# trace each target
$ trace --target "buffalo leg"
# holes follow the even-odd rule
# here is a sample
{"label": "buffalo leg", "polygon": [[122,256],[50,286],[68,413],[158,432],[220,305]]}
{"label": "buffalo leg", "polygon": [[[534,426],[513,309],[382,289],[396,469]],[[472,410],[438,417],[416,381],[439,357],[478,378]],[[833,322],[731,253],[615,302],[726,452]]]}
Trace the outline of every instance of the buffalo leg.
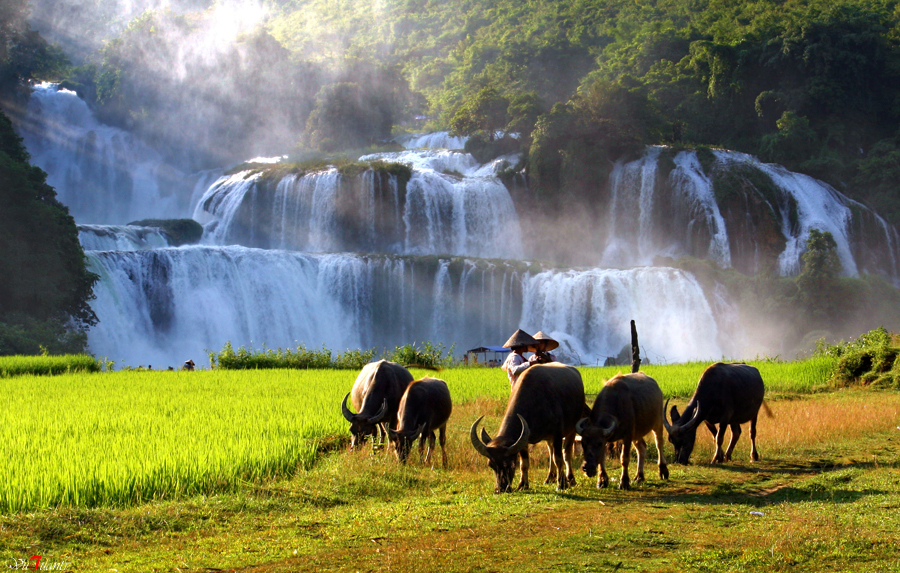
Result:
{"label": "buffalo leg", "polygon": [[631,439],[628,438],[623,439],[621,458],[622,471],[619,489],[624,490],[630,489],[630,480],[628,472],[628,468],[630,461]]}
{"label": "buffalo leg", "polygon": [[645,481],[644,467],[646,456],[647,444],[642,436],[635,441],[635,447],[637,451],[637,471],[635,479],[635,483],[641,483]]}
{"label": "buffalo leg", "polygon": [[548,450],[548,456],[550,461],[548,475],[544,483],[549,484],[553,483],[557,481],[557,466],[556,462],[554,458],[554,448],[552,442],[548,440],[547,442]]}
{"label": "buffalo leg", "polygon": [[553,438],[553,457],[551,461],[551,467],[555,466],[557,471],[557,490],[560,491],[568,488],[568,478],[567,476],[568,468],[563,465],[563,436],[560,434],[555,434]]}
{"label": "buffalo leg", "polygon": [[445,470],[447,467],[446,442],[446,433],[445,435],[446,428],[446,424],[440,427],[439,432],[439,440],[440,446],[442,450],[442,465]]}
{"label": "buffalo leg", "polygon": [[756,462],[760,460],[756,444],[756,432],[757,416],[755,415],[750,421],[750,430],[751,452],[751,461]]}
{"label": "buffalo leg", "polygon": [[708,421],[704,421],[706,426],[711,433],[714,438],[717,436],[718,432],[716,426],[712,423],[707,420]]}
{"label": "buffalo leg", "polygon": [[527,446],[519,453],[520,459],[520,463],[521,479],[516,491],[529,489],[528,471],[529,467],[529,457],[528,448]]}
{"label": "buffalo leg", "polygon": [[659,477],[662,479],[669,479],[669,473],[666,459],[664,455],[664,444],[663,429],[659,428],[653,431],[655,441],[658,453],[658,461]]}
{"label": "buffalo leg", "polygon": [[575,434],[569,436],[565,439],[563,453],[563,458],[566,470],[566,475],[570,486],[576,486],[576,480],[574,474],[573,453],[575,442]]}
{"label": "buffalo leg", "polygon": [[724,462],[724,453],[722,447],[724,441],[724,437],[728,424],[724,423],[719,423],[719,429],[716,435],[716,448],[713,459],[711,461],[712,464]]}
{"label": "buffalo leg", "polygon": [[[420,459],[421,461],[424,451],[424,464],[426,465],[430,464],[431,456],[434,445],[434,434],[429,432],[423,431],[419,440],[419,447]],[[428,447],[427,451],[425,450],[426,440],[428,441]]]}
{"label": "buffalo leg", "polygon": [[741,429],[740,424],[736,423],[731,424],[731,438],[727,449],[725,453],[725,461],[731,461],[733,452],[736,445],[742,432]]}
{"label": "buffalo leg", "polygon": [[609,483],[609,478],[606,469],[605,465],[606,453],[607,453],[605,448],[601,450],[599,458],[600,472],[598,477],[597,488],[604,488],[608,487]]}

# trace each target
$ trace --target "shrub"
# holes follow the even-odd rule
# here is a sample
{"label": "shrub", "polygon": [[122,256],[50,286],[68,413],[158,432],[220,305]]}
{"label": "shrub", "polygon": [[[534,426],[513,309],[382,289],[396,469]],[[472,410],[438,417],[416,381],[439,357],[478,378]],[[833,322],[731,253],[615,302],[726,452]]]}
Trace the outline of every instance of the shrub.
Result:
{"label": "shrub", "polygon": [[242,345],[236,351],[230,342],[225,343],[221,352],[207,351],[212,368],[235,370],[240,369],[273,369],[277,368],[300,369],[360,369],[375,356],[375,350],[349,350],[333,358],[331,351],[324,347],[320,350],[308,349],[303,345],[299,345],[294,349],[267,349],[256,350]]}
{"label": "shrub", "polygon": [[386,357],[390,361],[396,362],[405,366],[419,366],[431,368],[439,368],[452,366],[453,360],[453,353],[455,345],[446,350],[444,344],[433,345],[431,342],[425,341],[420,349],[415,343],[395,347],[395,350]]}
{"label": "shrub", "polygon": [[896,359],[900,353],[900,335],[888,332],[883,326],[862,335],[853,342],[840,342],[834,345],[828,345],[821,339],[817,344],[816,355],[837,357],[838,361],[829,383],[834,387],[844,387],[853,384],[870,385],[900,389],[900,362]]}

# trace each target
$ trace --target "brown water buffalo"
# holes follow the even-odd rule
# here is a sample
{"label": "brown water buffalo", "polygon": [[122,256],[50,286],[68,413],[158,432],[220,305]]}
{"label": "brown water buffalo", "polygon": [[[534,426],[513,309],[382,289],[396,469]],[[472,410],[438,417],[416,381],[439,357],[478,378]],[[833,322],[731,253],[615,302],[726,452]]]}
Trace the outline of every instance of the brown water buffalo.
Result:
{"label": "brown water buffalo", "polygon": [[[365,442],[369,435],[377,434],[378,441],[385,442],[388,429],[396,426],[397,416],[400,402],[406,389],[413,380],[411,373],[403,365],[383,360],[364,365],[353,386],[351,392],[346,395],[342,402],[342,414],[350,422],[351,440],[351,450]],[[352,413],[346,405],[349,396],[357,413]]]}
{"label": "brown water buffalo", "polygon": [[483,428],[479,439],[476,428],[484,416],[477,419],[470,429],[470,439],[476,451],[488,458],[490,467],[495,473],[497,493],[511,491],[517,458],[521,458],[521,477],[517,490],[529,489],[528,473],[529,463],[528,444],[546,441],[551,448],[550,472],[545,483],[557,481],[558,489],[563,490],[576,483],[571,460],[575,437],[575,424],[583,415],[585,408],[584,388],[580,373],[573,367],[558,363],[530,366],[520,374],[514,386],[497,436],[492,439]]}
{"label": "brown water buffalo", "polygon": [[[671,425],[665,420],[670,442],[675,446],[675,462],[682,464],[688,464],[696,439],[696,427],[702,420],[716,439],[716,450],[711,463],[729,461],[741,433],[740,424],[750,421],[751,461],[760,460],[756,445],[756,427],[759,410],[763,402],[765,387],[759,371],[754,367],[741,363],[717,363],[708,367],[701,376],[694,394],[680,415],[675,405],[671,410]],[[725,429],[731,427],[731,440],[726,451],[722,451]],[[715,424],[721,425],[717,432]]]}
{"label": "brown water buffalo", "polygon": [[402,397],[399,407],[397,428],[389,430],[399,460],[405,464],[413,442],[418,438],[421,457],[427,439],[429,443],[427,453],[424,460],[426,465],[431,463],[431,457],[435,447],[435,431],[439,431],[439,442],[442,449],[442,464],[445,469],[447,464],[446,449],[446,425],[452,410],[452,403],[449,388],[443,380],[426,377],[411,383]]}
{"label": "brown water buffalo", "polygon": [[644,438],[648,433],[653,432],[658,454],[659,478],[668,479],[669,473],[664,453],[664,409],[661,390],[654,379],[642,373],[624,374],[620,374],[607,381],[595,400],[589,417],[581,419],[576,426],[576,430],[582,437],[581,442],[584,455],[583,471],[589,477],[596,476],[598,461],[601,469],[597,484],[598,488],[608,487],[609,478],[604,467],[608,444],[621,440],[622,444],[621,453],[622,472],[619,489],[630,489],[630,480],[628,470],[632,441],[637,451],[638,465],[635,483],[644,482],[644,465],[647,447]]}

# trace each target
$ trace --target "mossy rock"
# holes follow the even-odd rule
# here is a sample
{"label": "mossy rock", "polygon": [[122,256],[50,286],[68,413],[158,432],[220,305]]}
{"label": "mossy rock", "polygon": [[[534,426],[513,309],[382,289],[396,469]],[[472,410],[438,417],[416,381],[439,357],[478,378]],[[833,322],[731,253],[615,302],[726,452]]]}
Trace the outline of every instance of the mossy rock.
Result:
{"label": "mossy rock", "polygon": [[134,226],[155,227],[160,229],[168,238],[170,245],[175,246],[179,246],[187,244],[195,244],[199,242],[203,233],[203,227],[198,222],[191,219],[147,219],[128,223],[128,225]]}

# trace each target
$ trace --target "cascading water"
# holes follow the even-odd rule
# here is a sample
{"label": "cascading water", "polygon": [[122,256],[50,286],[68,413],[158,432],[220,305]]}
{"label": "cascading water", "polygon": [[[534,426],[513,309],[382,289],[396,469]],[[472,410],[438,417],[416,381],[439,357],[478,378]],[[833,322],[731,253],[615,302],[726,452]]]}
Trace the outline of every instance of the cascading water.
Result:
{"label": "cascading water", "polygon": [[627,270],[546,271],[522,269],[511,263],[488,263],[457,259],[305,253],[237,247],[196,246],[139,251],[89,252],[90,270],[101,275],[93,305],[100,322],[90,333],[92,352],[126,364],[163,365],[202,355],[206,349],[220,349],[225,342],[286,347],[302,343],[309,347],[387,349],[414,341],[436,341],[462,349],[501,340],[520,325],[552,332],[565,344],[560,353],[568,359],[593,363],[618,354],[628,337],[628,319],[635,318],[645,326],[640,335],[651,360],[683,361],[692,358],[722,356],[716,321],[699,285],[687,273],[662,267]]}
{"label": "cascading water", "polygon": [[193,218],[206,225],[205,244],[235,244],[263,248],[279,248],[315,252],[355,251],[406,254],[445,254],[465,256],[518,259],[523,257],[521,230],[517,213],[509,192],[494,173],[510,163],[506,159],[482,167],[468,154],[443,150],[378,154],[362,157],[361,161],[385,161],[409,164],[412,168],[412,177],[401,192],[396,176],[368,170],[359,175],[345,176],[336,169],[300,174],[287,174],[274,182],[257,171],[246,171],[222,178],[210,187],[197,204]]}
{"label": "cascading water", "polygon": [[[462,349],[502,342],[518,327],[546,332],[563,342],[558,354],[569,362],[602,363],[629,342],[628,320],[637,320],[645,356],[653,362],[711,359],[741,353],[741,334],[734,307],[720,288],[705,292],[691,274],[665,267],[554,269],[518,261],[533,255],[522,248],[522,224],[512,197],[497,175],[519,163],[515,155],[481,165],[469,154],[446,149],[464,145],[443,135],[406,138],[406,151],[362,157],[374,167],[347,175],[335,169],[291,174],[289,166],[224,175],[218,169],[185,177],[186,189],[177,199],[159,191],[159,158],[124,132],[100,125],[73,93],[43,85],[35,90],[24,132],[28,148],[77,219],[91,270],[101,276],[92,305],[101,322],[89,331],[90,351],[123,364],[164,366],[198,358],[230,341],[235,345],[327,347],[337,352],[350,348],[385,348],[428,340]],[[795,274],[809,229],[829,230],[836,239],[845,273],[877,272],[898,283],[898,233],[875,214],[822,183],[736,153],[717,151],[701,159],[697,153],[654,147],[637,161],[616,165],[609,184],[608,217],[596,227],[607,247],[595,254],[603,267],[648,265],[658,256],[697,256],[753,273],[769,256],[784,274]],[[188,205],[205,228],[203,246],[169,247],[157,229],[83,223],[182,216]],[[374,166],[404,162],[413,173],[405,185],[391,170]]]}
{"label": "cascading water", "polygon": [[[736,266],[744,272],[753,273],[762,270],[766,248],[780,275],[789,276],[799,274],[802,256],[811,228],[830,232],[837,243],[839,257],[846,275],[855,276],[862,272],[882,275],[900,285],[898,234],[881,217],[822,182],[738,152],[714,151],[712,164],[704,168],[695,151],[672,152],[666,148],[650,147],[640,159],[616,165],[611,175],[605,246],[599,261],[601,265],[623,267],[652,264],[656,258],[690,256],[712,260],[722,267]],[[765,221],[774,219],[766,237]],[[755,221],[748,215],[755,209],[758,214]],[[726,214],[724,208],[737,205]]]}
{"label": "cascading water", "polygon": [[78,225],[79,240],[85,251],[129,251],[169,247],[169,241],[163,232],[157,227],[131,226],[95,225]]}
{"label": "cascading water", "polygon": [[48,173],[47,183],[55,188],[60,201],[67,205],[78,223],[123,224],[137,219],[186,216],[186,206],[181,203],[177,192],[185,175],[164,164],[161,155],[126,131],[99,123],[84,101],[71,91],[57,88],[55,84],[40,84],[33,89],[25,122],[20,127],[26,147],[31,155],[33,163]]}

